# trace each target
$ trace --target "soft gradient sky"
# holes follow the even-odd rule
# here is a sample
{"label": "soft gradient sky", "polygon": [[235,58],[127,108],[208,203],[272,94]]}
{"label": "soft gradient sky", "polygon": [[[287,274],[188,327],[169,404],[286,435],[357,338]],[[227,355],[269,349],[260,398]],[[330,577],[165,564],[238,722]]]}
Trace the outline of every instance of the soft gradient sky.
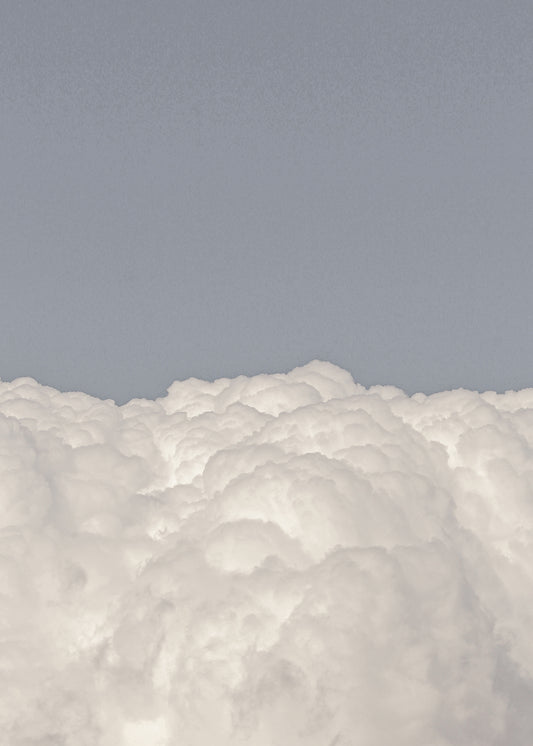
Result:
{"label": "soft gradient sky", "polygon": [[318,356],[344,366],[363,384],[394,383],[410,392],[459,387],[500,390],[533,385],[532,305],[533,253],[533,4],[530,0],[382,0],[316,2],[312,0],[77,1],[3,1],[0,11],[2,226],[0,378],[7,380],[24,374],[61,389],[80,389],[121,402],[133,396],[158,396],[175,378],[228,376],[287,370]]}

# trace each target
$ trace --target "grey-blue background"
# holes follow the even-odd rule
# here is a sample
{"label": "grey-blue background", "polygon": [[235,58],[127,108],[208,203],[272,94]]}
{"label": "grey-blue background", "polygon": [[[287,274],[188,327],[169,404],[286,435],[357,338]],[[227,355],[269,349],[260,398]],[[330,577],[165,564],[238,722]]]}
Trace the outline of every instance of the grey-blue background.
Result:
{"label": "grey-blue background", "polygon": [[286,370],[318,356],[346,367],[361,383],[394,383],[413,393],[461,386],[499,390],[533,385],[531,286],[533,278],[533,3],[529,0],[381,0],[316,2],[312,0],[76,1],[3,1],[0,10],[2,220],[0,377],[5,380],[25,374],[62,389],[78,389],[119,400],[160,394],[175,378],[227,376]]}

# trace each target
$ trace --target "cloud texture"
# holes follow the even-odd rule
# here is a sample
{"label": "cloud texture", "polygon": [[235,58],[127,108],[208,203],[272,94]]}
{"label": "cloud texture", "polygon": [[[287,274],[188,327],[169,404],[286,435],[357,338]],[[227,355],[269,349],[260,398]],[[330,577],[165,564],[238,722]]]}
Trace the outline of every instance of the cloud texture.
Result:
{"label": "cloud texture", "polygon": [[61,393],[27,378],[0,385],[0,743],[12,746],[487,746],[530,746],[533,729],[533,389],[499,395],[462,390],[409,397],[394,387],[361,387],[346,371],[317,360],[288,374],[173,383],[164,399],[132,401],[121,407],[80,393]]}

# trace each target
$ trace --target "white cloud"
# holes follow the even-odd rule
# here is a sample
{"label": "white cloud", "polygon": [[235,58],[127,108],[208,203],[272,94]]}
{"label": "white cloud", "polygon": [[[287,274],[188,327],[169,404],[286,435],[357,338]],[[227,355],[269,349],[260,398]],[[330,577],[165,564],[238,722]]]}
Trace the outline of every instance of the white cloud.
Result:
{"label": "white cloud", "polygon": [[409,397],[394,387],[363,388],[336,366],[316,361],[286,374],[172,383],[167,396],[156,401],[134,400],[122,407],[79,393],[63,394],[27,378],[0,384],[0,711],[0,741],[10,746],[213,746],[390,746],[529,746],[533,729],[533,604],[533,389],[503,394],[457,391]]}

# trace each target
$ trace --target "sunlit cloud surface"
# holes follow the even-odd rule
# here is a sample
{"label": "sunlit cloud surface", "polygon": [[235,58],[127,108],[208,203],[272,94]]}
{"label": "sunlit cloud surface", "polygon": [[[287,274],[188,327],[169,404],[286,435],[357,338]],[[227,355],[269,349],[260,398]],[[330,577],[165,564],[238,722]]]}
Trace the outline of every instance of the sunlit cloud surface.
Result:
{"label": "sunlit cloud surface", "polygon": [[286,374],[174,383],[161,400],[133,400],[121,407],[80,393],[62,393],[27,378],[0,384],[0,743],[11,746],[245,746],[530,746],[533,729],[533,389],[499,395],[461,390],[409,397],[394,387],[363,387],[337,366],[317,361]]}

